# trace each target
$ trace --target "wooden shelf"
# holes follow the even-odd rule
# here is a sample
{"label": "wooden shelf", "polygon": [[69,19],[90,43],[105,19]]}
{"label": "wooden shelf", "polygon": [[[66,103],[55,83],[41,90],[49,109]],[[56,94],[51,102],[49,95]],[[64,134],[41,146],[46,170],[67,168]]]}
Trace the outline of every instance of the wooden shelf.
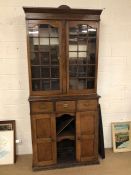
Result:
{"label": "wooden shelf", "polygon": [[71,131],[65,131],[61,133],[57,136],[57,140],[58,142],[63,140],[66,139],[75,140],[75,134]]}
{"label": "wooden shelf", "polygon": [[71,123],[74,119],[75,118],[70,118],[67,120],[63,121],[63,122],[59,128],[57,132],[57,136]]}

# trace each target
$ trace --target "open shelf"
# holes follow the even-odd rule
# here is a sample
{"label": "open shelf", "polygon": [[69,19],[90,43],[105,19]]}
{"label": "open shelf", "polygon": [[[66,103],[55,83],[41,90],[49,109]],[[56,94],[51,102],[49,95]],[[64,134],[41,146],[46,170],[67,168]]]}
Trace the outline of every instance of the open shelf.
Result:
{"label": "open shelf", "polygon": [[75,160],[75,141],[76,143],[75,138],[75,117],[71,116],[67,114],[63,114],[65,115],[61,115],[61,116],[56,118],[56,124],[57,140],[57,153],[58,161],[63,162],[68,161],[66,162]]}
{"label": "open shelf", "polygon": [[66,131],[60,134],[59,135],[58,137],[57,135],[57,141],[59,142],[65,139],[74,140],[75,140],[75,133],[73,133],[70,131]]}
{"label": "open shelf", "polygon": [[68,162],[76,160],[75,159],[75,151],[76,153],[75,148],[75,141],[73,140],[66,139],[64,140],[60,141],[62,142],[57,142],[57,154],[58,162],[62,162],[60,163],[64,162]]}
{"label": "open shelf", "polygon": [[57,128],[57,137],[70,123],[75,119],[71,117],[70,118],[66,118],[68,119],[62,121],[62,119],[60,119],[60,123],[61,124],[57,125],[58,130]]}

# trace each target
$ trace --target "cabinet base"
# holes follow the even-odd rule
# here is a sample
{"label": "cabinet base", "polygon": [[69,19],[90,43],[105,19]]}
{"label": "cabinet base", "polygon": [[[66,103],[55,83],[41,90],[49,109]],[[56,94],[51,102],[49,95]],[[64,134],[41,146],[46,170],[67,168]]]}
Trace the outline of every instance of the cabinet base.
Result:
{"label": "cabinet base", "polygon": [[79,162],[75,162],[77,161],[72,162],[58,163],[53,165],[43,166],[32,166],[33,171],[48,170],[60,168],[66,168],[78,166],[90,165],[99,164],[100,163],[99,160],[93,160],[93,161]]}

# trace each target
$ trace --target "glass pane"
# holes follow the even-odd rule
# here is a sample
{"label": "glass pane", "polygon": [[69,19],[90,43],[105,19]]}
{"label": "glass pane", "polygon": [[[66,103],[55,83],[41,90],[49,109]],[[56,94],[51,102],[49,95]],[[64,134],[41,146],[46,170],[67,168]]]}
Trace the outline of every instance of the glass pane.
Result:
{"label": "glass pane", "polygon": [[78,57],[86,57],[87,56],[87,52],[78,52]]}
{"label": "glass pane", "polygon": [[39,57],[39,53],[35,52],[37,53],[33,52],[35,53],[31,53],[31,64],[34,65],[39,65],[40,63]]}
{"label": "glass pane", "polygon": [[41,64],[44,65],[49,65],[49,52],[44,52],[42,53],[41,51],[40,56]]}
{"label": "glass pane", "polygon": [[[89,27],[88,30],[88,34],[89,42],[97,43],[96,42],[96,29]],[[96,45],[96,44],[95,43],[95,45]]]}
{"label": "glass pane", "polygon": [[45,67],[42,67],[41,70],[41,77],[44,78],[49,78],[50,76],[50,69]]}
{"label": "glass pane", "polygon": [[90,65],[91,64],[95,64],[96,57],[95,59],[96,53],[96,29],[90,28],[88,30],[88,46],[89,60]]}
{"label": "glass pane", "polygon": [[58,90],[59,88],[59,83],[60,85],[59,80],[60,79],[55,79],[57,80],[51,80],[51,90]]}
{"label": "glass pane", "polygon": [[42,84],[41,90],[50,90],[50,82],[47,78],[47,80],[41,80],[41,86]]}
{"label": "glass pane", "polygon": [[29,37],[38,37],[39,33],[38,26],[35,26],[31,28],[30,26],[28,33],[29,31]]}
{"label": "glass pane", "polygon": [[47,24],[40,24],[39,27],[40,37],[49,37],[49,25]]}
{"label": "glass pane", "polygon": [[[87,38],[83,38],[83,37],[81,37],[78,39],[78,43],[79,45],[86,45],[87,46],[87,44],[88,42],[87,42]],[[88,48],[86,47],[86,48]],[[87,50],[87,49],[86,50]]]}
{"label": "glass pane", "polygon": [[34,67],[33,65],[32,67],[32,78],[40,78],[40,66]]}
{"label": "glass pane", "polygon": [[49,45],[39,45],[39,51],[42,52],[48,52],[49,53],[50,52],[50,48]]}
{"label": "glass pane", "polygon": [[50,38],[50,45],[58,45],[59,43],[59,39],[57,38]]}
{"label": "glass pane", "polygon": [[59,63],[59,50],[58,46],[51,46],[51,64],[54,65],[58,65]]}
{"label": "glass pane", "polygon": [[86,89],[87,88],[86,85],[86,79],[79,79],[78,84],[78,89]]}
{"label": "glass pane", "polygon": [[49,38],[40,38],[40,43],[41,47],[43,45],[49,45]]}
{"label": "glass pane", "polygon": [[59,67],[52,67],[51,70],[51,77],[54,78],[58,78],[59,76]]}
{"label": "glass pane", "polygon": [[78,50],[81,51],[86,51],[87,49],[87,45],[85,45],[79,44],[78,46]]}
{"label": "glass pane", "polygon": [[88,79],[87,82],[87,87],[88,89],[92,89],[95,88],[95,79]]}
{"label": "glass pane", "polygon": [[87,88],[86,84],[87,80],[85,79],[80,79],[76,78],[75,80],[75,78],[71,78],[69,82],[69,85],[70,89],[79,90],[86,89]]}
{"label": "glass pane", "polygon": [[79,64],[87,64],[87,60],[84,56],[83,59],[81,56],[80,59],[79,57],[77,61],[78,63]]}
{"label": "glass pane", "polygon": [[86,75],[87,70],[87,66],[78,66],[78,76],[81,77],[86,77],[87,73]]}
{"label": "glass pane", "polygon": [[95,77],[95,66],[88,66],[87,71],[87,76],[90,77]]}
{"label": "glass pane", "polygon": [[72,78],[70,78],[69,83],[69,88],[71,89],[75,89],[73,90],[77,89],[78,81],[78,79]]}
{"label": "glass pane", "polygon": [[[85,45],[86,48],[84,50],[88,49],[87,48],[87,38],[88,30],[88,26],[86,25],[78,25],[79,29],[79,35],[78,42],[81,47],[81,45]],[[79,46],[80,49],[78,50],[82,50],[81,49]]]}
{"label": "glass pane", "polygon": [[77,52],[69,52],[69,58],[72,57],[77,57]]}
{"label": "glass pane", "polygon": [[69,59],[69,64],[77,64],[77,58],[73,57]]}
{"label": "glass pane", "polygon": [[40,80],[32,80],[32,90],[35,91],[39,91],[40,89]]}
{"label": "glass pane", "polygon": [[50,37],[58,37],[58,28],[56,28],[52,26],[50,28]]}
{"label": "glass pane", "polygon": [[33,51],[38,51],[39,46],[39,42],[38,38],[30,38],[29,43],[30,41],[30,50]]}
{"label": "glass pane", "polygon": [[81,37],[87,37],[88,29],[88,25],[84,24],[78,24],[79,36],[79,37],[83,38]]}
{"label": "glass pane", "polygon": [[[77,50],[77,46],[78,36],[78,29],[74,27],[70,27],[72,28],[69,28],[69,49],[70,51]],[[73,45],[75,45],[74,49],[73,50]]]}
{"label": "glass pane", "polygon": [[78,43],[78,39],[77,36],[73,35],[75,36],[71,35],[69,37],[69,43],[70,45],[77,44]]}
{"label": "glass pane", "polygon": [[[77,51],[78,49],[78,43],[77,45],[78,37],[78,29],[74,27],[73,27],[69,29],[69,51]],[[71,54],[70,57],[72,57]]]}
{"label": "glass pane", "polygon": [[70,45],[69,46],[69,51],[77,51],[77,45],[76,44],[72,45],[74,44]]}
{"label": "glass pane", "polygon": [[70,27],[69,30],[69,36],[74,36],[78,35],[79,30],[77,26],[75,27]]}
{"label": "glass pane", "polygon": [[96,59],[95,58],[95,53],[90,53],[88,57],[88,64],[95,64]]}
{"label": "glass pane", "polygon": [[69,73],[70,77],[76,77],[77,75],[77,66],[73,65],[70,65],[69,69]]}

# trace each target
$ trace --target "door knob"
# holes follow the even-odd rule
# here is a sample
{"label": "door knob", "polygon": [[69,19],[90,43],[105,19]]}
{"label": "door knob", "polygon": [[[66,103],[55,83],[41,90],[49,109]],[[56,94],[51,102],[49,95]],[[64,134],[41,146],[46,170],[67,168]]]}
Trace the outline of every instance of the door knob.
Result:
{"label": "door knob", "polygon": [[67,108],[69,106],[66,102],[63,106],[65,108]]}

